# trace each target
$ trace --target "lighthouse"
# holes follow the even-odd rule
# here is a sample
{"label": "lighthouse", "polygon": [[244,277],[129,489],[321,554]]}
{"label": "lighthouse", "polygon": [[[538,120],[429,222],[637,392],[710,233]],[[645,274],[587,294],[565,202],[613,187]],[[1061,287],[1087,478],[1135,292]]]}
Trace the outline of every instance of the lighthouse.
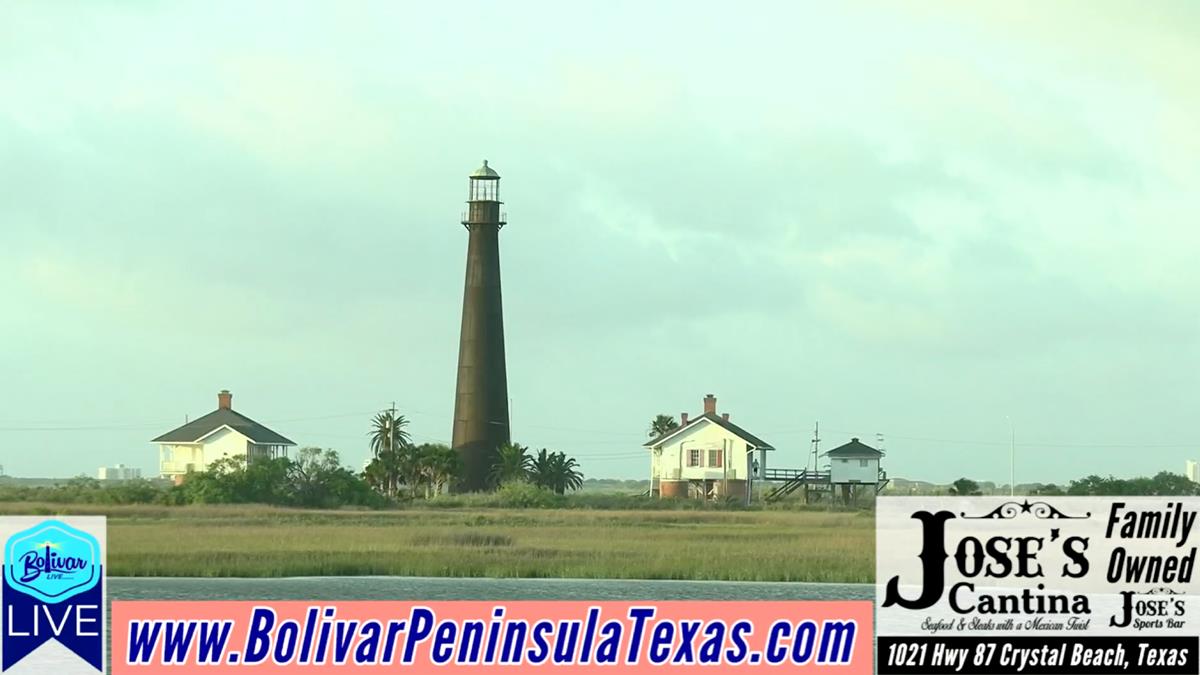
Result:
{"label": "lighthouse", "polygon": [[483,165],[469,176],[468,207],[461,223],[469,232],[459,353],[452,445],[462,461],[462,471],[457,489],[462,492],[479,491],[489,488],[489,478],[499,447],[510,440],[499,251],[499,233],[505,224],[499,197],[499,174],[484,160]]}

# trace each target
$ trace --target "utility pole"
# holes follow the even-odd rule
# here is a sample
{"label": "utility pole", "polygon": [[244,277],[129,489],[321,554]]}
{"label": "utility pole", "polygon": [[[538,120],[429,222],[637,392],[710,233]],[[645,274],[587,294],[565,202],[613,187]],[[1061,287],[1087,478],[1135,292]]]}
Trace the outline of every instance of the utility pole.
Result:
{"label": "utility pole", "polygon": [[[877,432],[876,435],[877,449],[881,454],[885,454],[884,441],[884,434],[881,432]],[[877,467],[877,474],[875,478],[875,491],[876,497],[882,488],[880,484],[882,476],[884,475],[883,469]]]}
{"label": "utility pole", "polygon": [[[388,432],[389,453],[392,461],[394,461],[395,455],[396,417],[396,409],[394,400],[389,411]],[[388,490],[392,497],[398,493],[399,481],[395,478],[388,478],[389,483]]]}
{"label": "utility pole", "polygon": [[[819,465],[818,458],[819,444],[820,440],[819,435],[819,421],[814,423],[814,431],[813,435],[811,456],[812,474],[803,476],[803,482],[804,500],[806,505],[810,503],[810,491],[809,487],[815,480]],[[807,468],[805,473],[808,473]]]}
{"label": "utility pole", "polygon": [[746,505],[748,508],[751,504],[751,497],[754,485],[753,456],[754,448],[747,450],[745,459],[746,471]]}
{"label": "utility pole", "polygon": [[1010,497],[1015,496],[1015,429],[1010,416],[1009,420],[1010,430]]}
{"label": "utility pole", "polygon": [[819,436],[819,421],[814,423],[814,433],[812,441],[812,449],[811,456],[813,472],[815,473],[818,468],[818,452],[820,439]]}
{"label": "utility pole", "polygon": [[389,428],[389,449],[394,458],[395,446],[396,424],[396,406],[394,401],[393,401],[390,409]]}
{"label": "utility pole", "polygon": [[728,476],[729,450],[731,447],[730,439],[722,439],[721,462],[723,472],[722,501],[728,500],[729,491]]}

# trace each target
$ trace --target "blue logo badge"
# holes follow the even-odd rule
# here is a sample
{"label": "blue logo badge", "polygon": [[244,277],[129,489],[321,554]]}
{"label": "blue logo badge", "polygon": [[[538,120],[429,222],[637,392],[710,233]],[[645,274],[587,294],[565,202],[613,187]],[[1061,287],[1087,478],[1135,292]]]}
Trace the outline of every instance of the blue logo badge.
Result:
{"label": "blue logo badge", "polygon": [[101,560],[99,542],[94,536],[58,521],[47,521],[41,524],[11,536],[6,545],[4,573],[9,586],[47,603],[61,602],[92,588],[100,581]]}
{"label": "blue logo badge", "polygon": [[[0,625],[0,672],[7,670],[26,657],[30,657],[30,665],[39,665],[35,651],[49,640],[56,640],[97,670],[104,671],[104,555],[99,541],[93,534],[56,520],[46,520],[10,535],[3,547],[3,574],[0,580],[0,609],[4,618]],[[104,520],[96,518],[101,529]]]}

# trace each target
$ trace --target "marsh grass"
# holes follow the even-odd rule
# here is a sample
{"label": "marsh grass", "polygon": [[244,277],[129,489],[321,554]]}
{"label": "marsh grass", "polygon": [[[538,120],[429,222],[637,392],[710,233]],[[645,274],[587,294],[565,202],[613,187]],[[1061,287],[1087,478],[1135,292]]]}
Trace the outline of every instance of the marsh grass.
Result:
{"label": "marsh grass", "polygon": [[419,546],[453,546],[486,547],[511,546],[513,541],[511,537],[506,535],[477,532],[452,532],[448,533],[421,533],[412,537],[412,544]]}
{"label": "marsh grass", "polygon": [[640,510],[435,508],[388,511],[315,511],[256,506],[119,506],[0,503],[0,513],[101,514],[109,515],[109,567],[114,576],[272,577],[338,575],[391,575],[461,577],[611,578],[760,581],[869,582],[873,579],[874,541],[873,518],[869,512],[674,510]]}

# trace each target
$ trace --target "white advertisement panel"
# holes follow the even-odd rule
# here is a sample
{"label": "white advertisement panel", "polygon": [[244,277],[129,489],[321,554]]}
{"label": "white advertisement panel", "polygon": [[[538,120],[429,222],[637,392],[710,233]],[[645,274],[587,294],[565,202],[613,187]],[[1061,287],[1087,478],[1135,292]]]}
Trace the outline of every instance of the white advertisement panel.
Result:
{"label": "white advertisement panel", "polygon": [[1200,624],[1196,574],[1200,497],[882,497],[877,502],[877,665],[879,673],[1198,673],[1197,646]]}

